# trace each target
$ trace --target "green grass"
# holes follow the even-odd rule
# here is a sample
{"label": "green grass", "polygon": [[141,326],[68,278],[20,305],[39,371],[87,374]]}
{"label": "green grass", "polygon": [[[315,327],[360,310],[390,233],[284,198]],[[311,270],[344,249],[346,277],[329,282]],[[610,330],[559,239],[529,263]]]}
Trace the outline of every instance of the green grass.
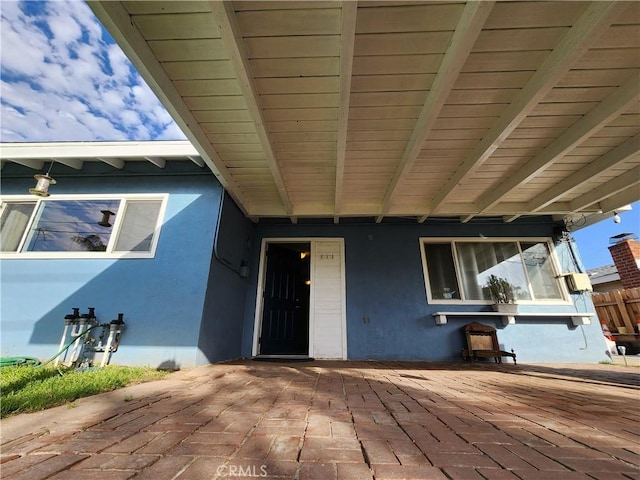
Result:
{"label": "green grass", "polygon": [[0,417],[5,417],[12,414],[37,411],[71,402],[77,399],[113,390],[130,384],[162,378],[167,373],[147,367],[136,367],[108,366],[102,369],[79,371],[65,367],[42,367],[21,366],[0,368]]}

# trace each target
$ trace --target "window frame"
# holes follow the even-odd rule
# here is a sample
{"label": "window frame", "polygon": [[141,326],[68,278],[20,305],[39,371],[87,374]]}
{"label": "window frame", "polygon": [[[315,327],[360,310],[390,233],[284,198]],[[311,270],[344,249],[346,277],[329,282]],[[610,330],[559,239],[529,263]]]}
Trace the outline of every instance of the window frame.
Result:
{"label": "window frame", "polygon": [[[419,244],[427,300],[428,304],[441,305],[491,305],[495,303],[491,300],[459,299],[436,299],[432,298],[429,276],[428,263],[424,246],[430,243],[447,243],[451,245],[456,279],[461,290],[461,298],[465,293],[462,287],[463,283],[461,277],[460,268],[456,243],[489,243],[516,242],[521,261],[524,262],[521,243],[543,243],[547,245],[554,276],[559,288],[561,298],[553,299],[518,300],[517,303],[521,305],[572,305],[571,296],[565,283],[562,279],[560,264],[555,247],[550,237],[492,237],[488,238],[466,237],[420,237]],[[532,292],[529,274],[523,264],[524,272],[528,282],[528,289]]]}
{"label": "window frame", "polygon": [[[12,252],[0,252],[0,259],[103,259],[126,258],[154,258],[165,217],[169,193],[146,193],[142,194],[59,194],[51,197],[42,198],[31,195],[0,195],[0,216],[3,212],[5,205],[10,203],[29,202],[35,202],[35,206],[16,250]],[[124,215],[116,215],[113,224],[113,230],[110,236],[106,251],[97,252],[67,251],[39,251],[35,252],[23,251],[32,227],[43,210],[40,205],[44,202],[66,201],[79,201],[112,200],[120,200],[119,211],[125,212],[127,201],[149,201],[153,200],[160,201],[160,206],[149,251],[114,251],[120,232]]]}

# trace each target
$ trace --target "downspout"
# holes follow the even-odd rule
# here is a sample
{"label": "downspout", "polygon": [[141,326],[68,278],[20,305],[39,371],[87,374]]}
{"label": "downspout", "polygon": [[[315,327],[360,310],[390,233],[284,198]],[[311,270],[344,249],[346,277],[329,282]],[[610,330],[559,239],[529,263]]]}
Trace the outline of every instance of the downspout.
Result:
{"label": "downspout", "polygon": [[243,276],[240,270],[235,268],[231,262],[227,260],[220,257],[218,251],[218,245],[219,233],[222,216],[224,205],[224,199],[227,192],[221,187],[222,191],[220,197],[219,208],[215,231],[214,233],[213,250],[214,257],[216,261],[229,269],[235,273],[240,277],[243,278]]}

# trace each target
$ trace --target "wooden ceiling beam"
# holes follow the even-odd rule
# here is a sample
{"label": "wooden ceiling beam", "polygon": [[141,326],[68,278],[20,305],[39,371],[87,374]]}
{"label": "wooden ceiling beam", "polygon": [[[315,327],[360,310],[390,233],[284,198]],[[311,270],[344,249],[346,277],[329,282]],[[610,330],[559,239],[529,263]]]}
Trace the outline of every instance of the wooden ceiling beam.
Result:
{"label": "wooden ceiling beam", "polygon": [[205,164],[202,158],[197,156],[188,156],[187,158],[200,167],[204,167]]}
{"label": "wooden ceiling beam", "polygon": [[609,26],[622,12],[627,6],[617,2],[592,2],[553,50],[498,120],[456,172],[436,195],[429,206],[430,212],[437,213],[461,181],[480,167],[509,136],[570,69],[573,64],[583,57],[584,53],[593,45],[593,41],[607,30]]}
{"label": "wooden ceiling beam", "polygon": [[208,138],[206,133],[200,126],[148,44],[121,2],[117,1],[108,1],[88,0],[87,4],[112,36],[158,98],[179,127],[185,134],[200,156],[246,216],[248,213],[246,207],[248,203],[241,189],[231,175]]}
{"label": "wooden ceiling beam", "polygon": [[231,1],[214,1],[208,2],[217,25],[224,45],[233,66],[238,82],[264,152],[266,160],[270,170],[281,200],[288,215],[293,213],[293,205],[290,199],[273,145],[268,133],[259,98],[249,64],[248,58],[233,6]]}
{"label": "wooden ceiling beam", "polygon": [[42,160],[33,159],[29,158],[6,158],[2,160],[4,161],[14,163],[36,170],[42,170],[44,166],[45,162]]}
{"label": "wooden ceiling beam", "polygon": [[165,168],[166,164],[166,160],[164,158],[147,156],[143,158],[147,161],[162,169]]}
{"label": "wooden ceiling beam", "polygon": [[123,169],[125,164],[125,161],[121,159],[117,158],[105,157],[96,157],[98,160],[109,165],[114,168],[119,169]]}
{"label": "wooden ceiling beam", "polygon": [[[625,84],[617,89],[571,127],[547,146],[540,153],[530,160],[513,175],[478,200],[479,213],[483,212],[492,206],[500,202],[510,192],[533,179],[553,163],[580,144],[627,109],[630,104],[637,101],[640,97],[640,73],[636,72]],[[567,182],[560,182],[554,187],[535,199],[530,205],[532,213],[537,211],[570,191],[571,184]]]}
{"label": "wooden ceiling beam", "polygon": [[638,134],[608,152],[589,164],[569,176],[538,196],[535,201],[529,204],[531,212],[536,212],[590,181],[595,176],[602,173],[631,158],[640,152],[640,134]]}
{"label": "wooden ceiling beam", "polygon": [[342,2],[342,12],[340,42],[340,64],[339,87],[338,123],[337,128],[335,195],[335,223],[337,223],[337,217],[342,209],[344,176],[347,138],[352,74],[357,10],[357,1],[347,1]]}
{"label": "wooden ceiling beam", "polygon": [[84,161],[80,159],[76,158],[54,158],[56,159],[51,159],[53,160],[57,163],[68,166],[69,167],[77,170],[81,170],[84,163]]}
{"label": "wooden ceiling beam", "polygon": [[381,221],[383,216],[388,212],[399,185],[408,174],[430,133],[449,94],[493,7],[494,1],[468,2],[457,25],[448,48],[444,56],[404,151],[402,156],[384,196],[381,209],[382,213],[377,219],[377,223]]}
{"label": "wooden ceiling beam", "polygon": [[[510,223],[516,220],[522,216],[522,214],[518,214],[516,215],[503,217],[503,222],[508,223]],[[467,218],[463,219],[466,220],[466,219]]]}
{"label": "wooden ceiling beam", "polygon": [[602,201],[598,204],[602,212],[610,212],[626,205],[629,205],[639,200],[638,190],[637,185],[633,185],[628,188]]}
{"label": "wooden ceiling beam", "polygon": [[[597,202],[601,202],[624,191],[640,184],[640,166],[638,166],[624,173],[580,196],[570,202],[571,208],[577,212],[584,208]],[[636,197],[640,197],[639,192]]]}
{"label": "wooden ceiling beam", "polygon": [[[280,207],[261,205],[255,207],[255,216],[252,221],[258,218],[267,217],[276,218],[293,217],[298,219],[303,218],[326,218],[335,220],[332,214],[333,205],[329,204],[321,206],[297,207],[295,215],[291,216],[286,216]],[[496,217],[523,216],[528,215],[526,202],[511,202],[500,204],[484,214],[488,217]],[[569,202],[557,202],[546,207],[534,215],[566,215],[574,212]],[[371,215],[372,207],[364,206],[360,207],[346,207],[339,219],[356,217],[360,218],[369,217],[375,221],[376,217]],[[445,217],[459,217],[460,211],[464,213],[474,211],[475,206],[471,204],[461,204],[455,207],[447,206],[438,216]],[[416,211],[420,206],[416,205],[390,210],[388,217],[404,217],[408,219],[416,219]],[[582,213],[590,213],[599,212],[601,207],[597,204],[583,208]]]}

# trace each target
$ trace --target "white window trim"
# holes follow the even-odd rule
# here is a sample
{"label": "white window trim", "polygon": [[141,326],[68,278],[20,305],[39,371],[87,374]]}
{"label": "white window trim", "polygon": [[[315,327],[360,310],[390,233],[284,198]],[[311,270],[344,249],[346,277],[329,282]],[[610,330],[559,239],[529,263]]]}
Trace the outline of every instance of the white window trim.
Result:
{"label": "white window trim", "polygon": [[[428,266],[425,252],[424,245],[430,243],[457,243],[472,242],[476,243],[483,242],[489,243],[506,242],[517,242],[520,256],[522,254],[520,244],[521,242],[530,243],[535,242],[546,243],[549,249],[551,262],[554,273],[554,277],[557,281],[561,292],[562,299],[544,300],[518,300],[517,303],[521,305],[534,305],[538,306],[551,305],[572,305],[571,297],[566,285],[561,279],[562,277],[560,265],[552,239],[548,237],[493,237],[487,238],[465,237],[419,237],[419,247],[421,256],[425,288],[428,304],[437,305],[491,305],[495,303],[489,300],[435,299],[432,298],[428,272]],[[461,285],[457,252],[454,247],[453,252],[454,265],[456,277],[459,285]]]}
{"label": "white window trim", "polygon": [[0,259],[22,259],[87,259],[154,258],[156,251],[166,211],[169,194],[165,193],[133,194],[128,193],[124,194],[56,194],[54,198],[41,198],[30,195],[6,195],[0,196],[0,215],[5,204],[16,202],[37,202],[29,222],[28,226],[32,225],[40,209],[40,203],[44,201],[83,200],[119,200],[123,201],[150,200],[160,200],[161,202],[150,250],[146,252],[121,251],[113,251],[118,234],[122,219],[122,215],[116,216],[113,228],[113,233],[110,238],[106,252],[20,252],[29,234],[28,227],[24,232],[16,252],[0,252]]}

